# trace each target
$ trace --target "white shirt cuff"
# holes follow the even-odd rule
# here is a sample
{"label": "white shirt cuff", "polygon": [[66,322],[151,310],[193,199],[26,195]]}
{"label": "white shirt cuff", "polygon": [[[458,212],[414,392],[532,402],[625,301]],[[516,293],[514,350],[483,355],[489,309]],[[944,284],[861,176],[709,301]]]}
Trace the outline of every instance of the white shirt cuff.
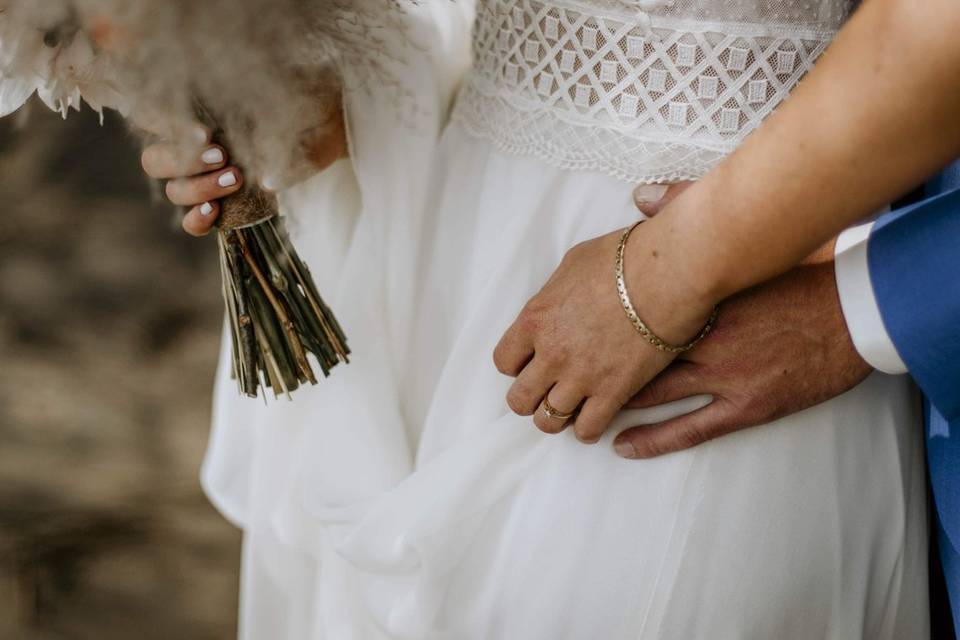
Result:
{"label": "white shirt cuff", "polygon": [[877,303],[869,270],[867,246],[874,222],[849,228],[838,237],[835,253],[835,268],[837,287],[844,316],[855,347],[863,359],[877,370],[890,374],[903,374],[909,371],[896,349],[886,329]]}

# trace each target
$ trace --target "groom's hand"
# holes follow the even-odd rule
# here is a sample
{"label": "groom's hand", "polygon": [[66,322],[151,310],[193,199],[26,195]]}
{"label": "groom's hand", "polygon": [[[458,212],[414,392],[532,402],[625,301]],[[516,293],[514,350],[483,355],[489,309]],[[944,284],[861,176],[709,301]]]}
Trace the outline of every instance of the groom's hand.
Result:
{"label": "groom's hand", "polygon": [[[660,424],[630,428],[619,435],[615,442],[616,451],[626,458],[648,458],[689,448],[740,429],[766,424],[835,397],[859,384],[873,370],[857,353],[846,328],[836,287],[831,245],[799,267],[781,277],[740,294],[723,303],[715,329],[701,345],[675,362],[628,403],[629,408],[644,408],[698,395],[713,395],[714,401],[703,409]],[[678,185],[657,202],[664,190],[655,188],[644,203],[642,190],[638,194],[638,207],[651,216],[686,185]]]}

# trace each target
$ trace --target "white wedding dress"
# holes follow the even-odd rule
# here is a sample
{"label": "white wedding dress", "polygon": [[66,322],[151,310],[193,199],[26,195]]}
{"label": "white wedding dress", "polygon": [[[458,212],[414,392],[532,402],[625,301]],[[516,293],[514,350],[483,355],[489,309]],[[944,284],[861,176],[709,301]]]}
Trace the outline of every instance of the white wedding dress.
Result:
{"label": "white wedding dress", "polygon": [[923,638],[928,634],[925,488],[919,405],[907,378],[875,375],[845,395],[772,425],[738,433],[685,452],[649,461],[623,461],[612,452],[611,438],[625,427],[658,421],[702,405],[703,397],[646,411],[623,411],[600,445],[580,445],[570,432],[550,438],[508,410],[503,397],[511,381],[495,372],[490,353],[502,333],[574,243],[624,227],[638,216],[630,198],[634,184],[701,176],[755,128],[807,71],[847,17],[843,0],[483,0],[477,4],[429,0],[410,10],[408,37],[378,41],[402,88],[355,77],[346,98],[353,158],[284,195],[299,247],[350,336],[354,361],[292,399],[263,402],[239,398],[225,351],[216,391],[215,422],[202,480],[212,501],[245,532],[241,602],[241,636],[258,640],[297,639],[521,640]]}

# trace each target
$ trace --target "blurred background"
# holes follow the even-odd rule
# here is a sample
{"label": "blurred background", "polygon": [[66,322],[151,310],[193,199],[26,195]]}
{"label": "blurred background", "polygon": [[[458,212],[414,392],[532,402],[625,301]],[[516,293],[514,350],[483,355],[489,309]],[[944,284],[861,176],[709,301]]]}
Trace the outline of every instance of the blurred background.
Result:
{"label": "blurred background", "polygon": [[198,472],[207,438],[210,398],[222,312],[214,241],[194,240],[179,232],[175,213],[151,197],[151,187],[139,171],[138,146],[115,117],[100,126],[95,113],[71,114],[66,122],[42,107],[30,110],[28,119],[0,119],[0,639],[95,638],[225,638],[234,636],[240,535],[216,513],[199,491]]}

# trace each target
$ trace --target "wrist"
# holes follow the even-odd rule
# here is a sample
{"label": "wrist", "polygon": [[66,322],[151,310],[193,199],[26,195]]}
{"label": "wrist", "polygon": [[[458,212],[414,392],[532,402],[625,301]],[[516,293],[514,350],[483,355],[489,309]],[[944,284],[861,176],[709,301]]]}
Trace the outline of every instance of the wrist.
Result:
{"label": "wrist", "polygon": [[716,191],[715,180],[703,179],[685,191],[668,205],[661,213],[644,224],[643,238],[638,238],[635,265],[643,269],[655,271],[670,282],[678,297],[682,297],[685,304],[702,309],[711,309],[740,289],[734,281],[737,264],[743,261],[731,259],[727,245],[721,240],[726,236],[722,228],[712,228],[718,221],[718,216],[713,213],[717,202],[722,202],[720,195],[712,195]]}
{"label": "wrist", "polygon": [[682,257],[682,249],[665,240],[660,229],[655,228],[651,221],[640,226],[631,234],[625,247],[623,271],[627,292],[640,318],[655,335],[671,345],[685,345],[697,336],[708,321],[716,306],[716,300],[710,297],[691,276]]}

